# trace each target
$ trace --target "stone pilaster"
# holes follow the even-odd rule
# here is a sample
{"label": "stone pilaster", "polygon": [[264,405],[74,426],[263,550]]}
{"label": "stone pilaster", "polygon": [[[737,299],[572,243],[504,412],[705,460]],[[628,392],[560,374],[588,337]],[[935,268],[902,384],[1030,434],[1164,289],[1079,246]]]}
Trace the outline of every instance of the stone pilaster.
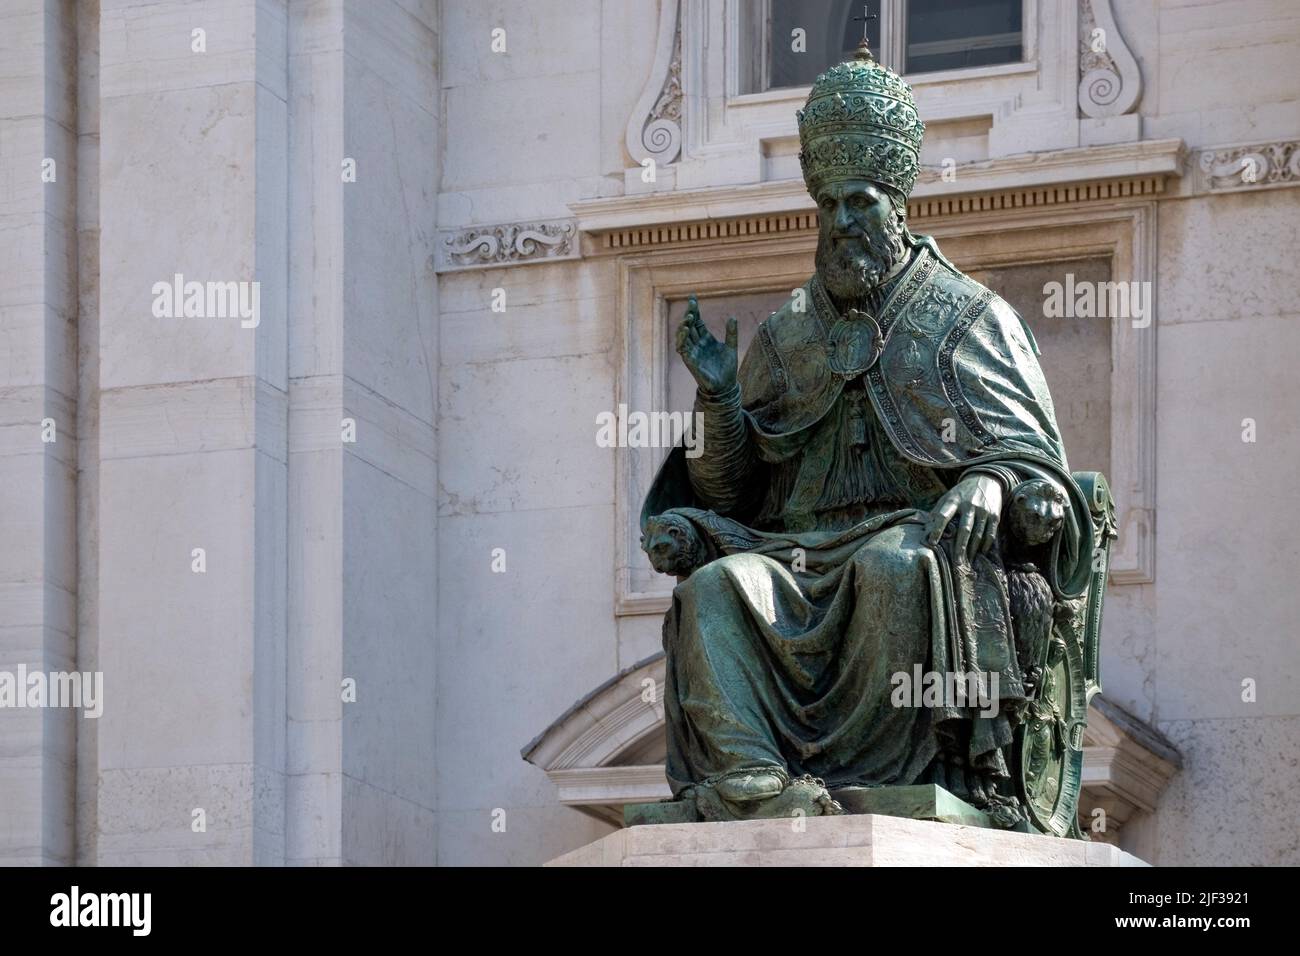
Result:
{"label": "stone pilaster", "polygon": [[[280,863],[284,858],[287,444],[287,0],[231,0],[178,3],[102,0],[100,24],[100,249],[98,549],[98,653],[106,684],[104,715],[98,728],[97,863]],[[185,300],[201,287],[202,308],[169,299],[166,287],[179,283]]]}
{"label": "stone pilaster", "polygon": [[433,251],[438,162],[437,5],[433,2],[313,0],[291,8],[290,196],[292,248],[290,275],[290,496],[288,733],[289,737],[288,857],[291,862],[322,864],[433,864],[436,853],[434,782],[436,536],[434,419],[437,390],[437,293]]}
{"label": "stone pilaster", "polygon": [[[75,670],[76,611],[76,323],[77,319],[76,214],[76,51],[75,6],[70,0],[11,0],[0,9],[0,243],[0,451],[0,668],[11,674]],[[0,865],[72,863],[74,839],[74,749],[80,711],[63,708],[0,708]]]}

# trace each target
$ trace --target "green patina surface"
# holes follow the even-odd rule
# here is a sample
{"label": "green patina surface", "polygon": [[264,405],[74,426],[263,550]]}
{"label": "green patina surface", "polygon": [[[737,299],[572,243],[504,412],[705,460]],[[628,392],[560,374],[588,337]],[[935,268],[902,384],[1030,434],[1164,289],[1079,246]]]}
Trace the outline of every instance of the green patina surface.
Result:
{"label": "green patina surface", "polygon": [[[845,788],[831,793],[847,814],[875,814],[990,828],[994,825],[989,816],[940,787],[933,785],[912,785],[896,787],[864,788]],[[629,804],[624,807],[624,822],[626,826],[669,824],[697,822],[701,819],[692,803],[674,800]]]}
{"label": "green patina surface", "polygon": [[1087,701],[1097,689],[1097,639],[1114,513],[1104,478],[1070,470],[1031,329],[1005,301],[958,270],[928,237],[912,235],[906,224],[906,194],[915,180],[923,131],[907,84],[862,53],[818,78],[800,121],[803,173],[820,212],[815,276],[762,324],[742,364],[733,319],[722,342],[705,329],[694,297],[676,334],[676,348],[698,385],[696,409],[704,426],[697,458],[675,448],[656,478],[642,510],[642,543],[654,567],[679,579],[664,627],[667,776],[675,801],[627,807],[629,824],[871,812],[1079,836],[1077,813]]}

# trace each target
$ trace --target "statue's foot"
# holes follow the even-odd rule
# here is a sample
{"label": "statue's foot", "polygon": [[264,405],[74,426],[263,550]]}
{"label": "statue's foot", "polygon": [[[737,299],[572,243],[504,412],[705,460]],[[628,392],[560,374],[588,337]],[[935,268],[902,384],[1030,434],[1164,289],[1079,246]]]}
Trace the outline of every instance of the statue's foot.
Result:
{"label": "statue's foot", "polygon": [[995,826],[1004,829],[1019,829],[1025,824],[1027,817],[1017,798],[994,794],[981,809],[990,817]]}
{"label": "statue's foot", "polygon": [[695,788],[696,809],[702,819],[711,821],[833,815],[843,813],[843,809],[830,795],[822,781],[807,775],[792,780],[783,768],[773,767],[734,771],[706,781]]}
{"label": "statue's foot", "polygon": [[1004,829],[1014,829],[1020,826],[1026,817],[1018,799],[1000,793],[997,780],[991,772],[983,769],[978,770],[967,766],[965,770],[965,794],[961,798],[988,815],[995,826]]}
{"label": "statue's foot", "polygon": [[785,788],[788,778],[774,769],[764,769],[760,768],[732,773],[717,780],[714,784],[717,793],[724,799],[732,803],[750,803],[771,798],[780,794]]}

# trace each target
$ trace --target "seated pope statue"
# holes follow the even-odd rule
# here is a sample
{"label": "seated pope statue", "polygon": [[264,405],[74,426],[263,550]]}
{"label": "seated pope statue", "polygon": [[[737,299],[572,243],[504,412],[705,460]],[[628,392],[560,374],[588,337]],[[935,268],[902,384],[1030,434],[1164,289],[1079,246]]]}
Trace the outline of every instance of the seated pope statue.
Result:
{"label": "seated pope statue", "polygon": [[[694,458],[675,448],[658,475],[642,512],[643,545],[656,569],[679,576],[665,624],[667,775],[676,798],[697,800],[706,819],[837,812],[836,789],[935,783],[1012,827],[1024,817],[1007,762],[1016,723],[1044,675],[1032,643],[1046,640],[1052,607],[1084,592],[1094,537],[1088,502],[1071,476],[1033,336],[1011,306],[947,262],[932,239],[909,232],[906,201],[917,177],[923,130],[909,87],[862,47],[857,57],[820,75],[798,117],[803,175],[820,217],[814,276],[762,324],[741,363],[734,318],[720,341],[707,330],[692,297],[675,345],[696,383],[704,451]],[[900,686],[919,672],[978,676],[978,694],[946,695],[921,706]]]}

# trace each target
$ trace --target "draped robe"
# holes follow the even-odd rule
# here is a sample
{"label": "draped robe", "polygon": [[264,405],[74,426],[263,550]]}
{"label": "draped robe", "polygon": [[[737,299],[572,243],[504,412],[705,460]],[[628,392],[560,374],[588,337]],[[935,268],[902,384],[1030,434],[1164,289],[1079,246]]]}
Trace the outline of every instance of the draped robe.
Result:
{"label": "draped robe", "polygon": [[830,786],[907,784],[935,780],[942,751],[1003,778],[1013,729],[1005,711],[950,697],[920,707],[898,691],[900,674],[983,675],[1002,703],[1024,697],[999,549],[969,561],[952,547],[955,520],[940,543],[927,544],[925,520],[938,498],[964,476],[977,471],[998,480],[1005,492],[1028,478],[1047,478],[1067,494],[1064,524],[1043,551],[1043,570],[1058,599],[1082,593],[1090,567],[1093,529],[1084,496],[1072,479],[1031,333],[1009,305],[947,262],[929,237],[919,237],[905,269],[868,303],[884,335],[884,352],[865,374],[849,382],[831,372],[827,362],[828,332],[840,317],[817,276],[762,325],[740,368],[737,388],[724,395],[697,394],[696,410],[704,415],[704,453],[691,461],[675,448],[654,481],[641,521],[670,510],[690,521],[704,546],[706,562],[677,585],[663,631],[666,658],[667,776],[674,792],[738,769],[772,766],[821,778]]}

